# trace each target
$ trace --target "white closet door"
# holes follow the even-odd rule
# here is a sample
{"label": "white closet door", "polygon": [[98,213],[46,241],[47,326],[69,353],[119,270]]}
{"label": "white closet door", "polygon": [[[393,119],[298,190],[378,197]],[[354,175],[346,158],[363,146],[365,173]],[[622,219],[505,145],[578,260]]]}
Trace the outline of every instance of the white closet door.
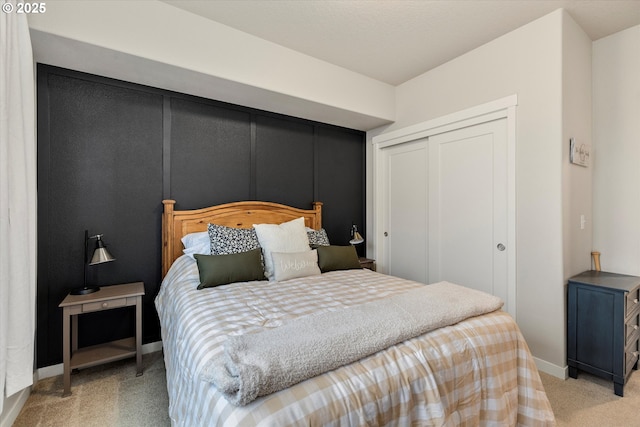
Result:
{"label": "white closet door", "polygon": [[514,248],[508,248],[507,200],[508,192],[507,120],[501,119],[448,132],[430,137],[428,146],[429,216],[429,282],[448,281],[480,290],[500,297],[508,304],[508,252]]}
{"label": "white closet door", "polygon": [[396,145],[383,149],[383,193],[385,209],[382,238],[384,247],[382,269],[387,274],[427,283],[428,276],[427,267],[427,176],[427,139]]}

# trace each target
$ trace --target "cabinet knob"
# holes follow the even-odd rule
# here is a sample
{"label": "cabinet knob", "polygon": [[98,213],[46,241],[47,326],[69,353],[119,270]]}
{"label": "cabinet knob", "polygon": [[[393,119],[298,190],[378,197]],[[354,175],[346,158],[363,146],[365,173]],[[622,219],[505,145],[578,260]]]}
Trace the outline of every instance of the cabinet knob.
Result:
{"label": "cabinet knob", "polygon": [[633,325],[633,329],[636,330],[640,327],[637,325]]}
{"label": "cabinet knob", "polygon": [[103,308],[107,308],[108,307],[108,303],[107,302],[103,302],[102,305]]}
{"label": "cabinet knob", "polygon": [[634,304],[637,304],[639,300],[636,298],[633,300]]}

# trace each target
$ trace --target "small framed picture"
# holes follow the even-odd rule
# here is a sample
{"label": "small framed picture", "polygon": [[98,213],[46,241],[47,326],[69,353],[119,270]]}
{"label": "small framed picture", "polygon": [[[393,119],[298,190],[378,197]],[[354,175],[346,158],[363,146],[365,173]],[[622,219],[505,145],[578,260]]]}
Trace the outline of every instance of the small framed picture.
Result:
{"label": "small framed picture", "polygon": [[575,141],[575,138],[570,138],[570,162],[584,167],[588,167],[590,163],[590,155],[591,149],[590,145],[586,144],[581,144]]}

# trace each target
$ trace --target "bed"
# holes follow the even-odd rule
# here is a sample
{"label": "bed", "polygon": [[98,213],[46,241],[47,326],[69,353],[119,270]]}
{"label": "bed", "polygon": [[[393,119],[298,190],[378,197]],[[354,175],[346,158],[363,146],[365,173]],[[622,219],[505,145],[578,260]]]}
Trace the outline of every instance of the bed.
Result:
{"label": "bed", "polygon": [[[229,340],[256,337],[272,332],[284,331],[291,325],[385,302],[430,286],[358,268],[327,270],[321,273],[281,280],[249,280],[198,289],[202,279],[198,266],[204,258],[220,259],[216,256],[197,257],[182,245],[185,238],[212,232],[210,224],[240,230],[250,230],[254,224],[287,224],[302,218],[310,239],[314,232],[322,232],[322,203],[314,203],[310,211],[267,202],[237,202],[197,210],[177,211],[173,200],[165,200],[163,218],[163,281],[155,303],[160,319],[172,424],[178,426],[277,426],[298,425],[321,426],[516,426],[555,426],[554,417],[529,350],[516,324],[508,314],[499,309],[463,320],[402,341],[362,358],[241,404],[234,403],[213,384],[207,373],[213,361],[222,358]],[[318,347],[317,352],[325,357],[333,353]]]}

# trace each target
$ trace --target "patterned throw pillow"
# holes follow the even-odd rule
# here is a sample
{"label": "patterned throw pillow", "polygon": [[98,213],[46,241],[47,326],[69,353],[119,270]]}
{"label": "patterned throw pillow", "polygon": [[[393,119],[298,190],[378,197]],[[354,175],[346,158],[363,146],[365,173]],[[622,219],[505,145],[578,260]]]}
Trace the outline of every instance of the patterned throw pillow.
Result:
{"label": "patterned throw pillow", "polygon": [[310,228],[306,228],[310,246],[314,247],[317,246],[328,246],[330,245],[328,237],[325,229],[323,227],[319,230],[314,230]]}
{"label": "patterned throw pillow", "polygon": [[212,224],[208,224],[208,230],[211,247],[211,255],[225,255],[246,252],[260,248],[256,232],[253,228],[247,229],[235,228]]}

